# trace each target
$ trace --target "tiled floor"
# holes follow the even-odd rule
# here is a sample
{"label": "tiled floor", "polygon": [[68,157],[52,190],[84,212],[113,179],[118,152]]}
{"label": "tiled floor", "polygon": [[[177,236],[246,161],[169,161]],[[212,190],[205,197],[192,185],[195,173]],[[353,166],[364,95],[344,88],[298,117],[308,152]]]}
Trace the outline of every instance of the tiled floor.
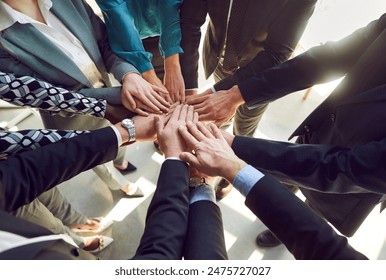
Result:
{"label": "tiled floor", "polygon": [[[114,237],[114,243],[98,255],[103,259],[126,259],[131,257],[134,253],[143,230],[146,211],[155,187],[160,165],[163,159],[156,151],[151,143],[137,143],[128,147],[127,159],[138,167],[137,171],[126,176],[131,180],[138,183],[144,192],[146,197],[130,199],[126,198],[118,191],[112,192],[92,171],[88,171],[60,185],[61,190],[78,209],[91,217],[104,215],[114,219],[115,223],[105,234]],[[257,234],[266,228],[244,205],[242,197],[234,190],[219,203],[223,216],[227,248],[230,259],[256,260],[267,259],[293,259],[292,255],[282,246],[271,249],[261,249],[256,247],[254,241]],[[303,92],[296,93],[272,103],[264,116],[256,136],[285,141],[292,131],[325,97],[325,92],[329,90],[324,87],[314,87],[308,99],[303,101]],[[324,35],[319,37],[321,42],[313,38],[323,34],[317,30],[323,25],[328,17],[330,22],[333,15],[341,15],[344,7],[341,2],[350,3],[350,9],[344,11],[345,18],[355,17],[359,21],[351,24],[345,23],[345,34],[349,34],[356,28],[378,17],[386,7],[385,1],[371,0],[366,1],[367,13],[361,10],[362,5],[359,0],[342,1],[322,0],[302,40],[302,46],[307,48],[324,41]],[[367,255],[370,259],[386,259],[386,227],[384,227],[385,213],[380,214],[377,208],[368,218],[353,238],[349,241],[354,247]],[[35,128],[42,127],[40,119],[33,114],[18,125],[18,129]],[[14,116],[27,109],[13,109],[0,109],[0,121],[8,121]],[[206,87],[206,81],[201,80],[202,89]],[[355,12],[361,11],[360,16]]]}

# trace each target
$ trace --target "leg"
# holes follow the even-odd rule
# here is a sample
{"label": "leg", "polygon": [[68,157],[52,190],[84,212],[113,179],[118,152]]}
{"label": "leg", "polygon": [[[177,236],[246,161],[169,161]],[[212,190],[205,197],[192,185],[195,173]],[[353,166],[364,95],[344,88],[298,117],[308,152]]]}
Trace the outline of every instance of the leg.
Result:
{"label": "leg", "polygon": [[43,205],[49,210],[51,214],[63,222],[62,223],[68,226],[79,224],[83,224],[87,222],[88,218],[84,215],[75,209],[56,187],[49,190],[43,193],[37,198],[40,202]]}
{"label": "leg", "polygon": [[233,133],[236,135],[246,136],[253,137],[256,129],[261,119],[263,114],[269,105],[267,104],[260,105],[252,109],[248,109],[244,103],[243,105],[239,106],[237,110],[234,118],[233,127]]}

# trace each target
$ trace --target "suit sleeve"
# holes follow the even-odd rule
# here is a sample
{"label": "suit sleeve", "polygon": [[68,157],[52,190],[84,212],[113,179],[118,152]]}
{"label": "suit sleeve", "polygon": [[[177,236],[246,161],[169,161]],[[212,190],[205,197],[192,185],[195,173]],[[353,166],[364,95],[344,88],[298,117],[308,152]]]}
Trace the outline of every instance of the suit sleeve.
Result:
{"label": "suit sleeve", "polygon": [[353,259],[367,259],[364,255],[358,252],[349,245],[346,238],[337,234],[328,224],[291,192],[271,176],[265,175],[252,189],[246,199],[246,205],[283,243],[296,259],[310,259],[323,260],[340,259],[344,260]]}
{"label": "suit sleeve", "polygon": [[228,77],[217,83],[214,86],[216,90],[226,90],[250,77],[259,73],[264,70],[284,62],[291,56],[297,45],[307,25],[309,19],[313,13],[316,4],[316,0],[296,0],[294,1],[289,1],[277,16],[275,20],[268,29],[268,35],[264,43],[264,50],[258,53],[256,57],[243,68],[238,71],[233,75]]}
{"label": "suit sleeve", "polygon": [[184,53],[180,55],[180,62],[182,74],[184,78],[186,89],[191,89],[198,88],[198,76],[199,54],[199,47],[201,36],[201,27],[205,22],[207,14],[207,0],[184,0],[182,3],[180,13],[180,23],[182,35],[181,46]]}
{"label": "suit sleeve", "polygon": [[42,193],[84,171],[111,160],[115,158],[118,150],[117,138],[114,131],[109,127],[89,133],[81,135],[70,139],[66,139],[53,144],[48,145],[36,150],[24,152],[10,157],[7,160],[0,162],[0,208],[8,211],[12,211],[30,202]]}
{"label": "suit sleeve", "polygon": [[182,257],[184,243],[187,230],[188,212],[189,207],[188,196],[188,180],[189,176],[187,164],[181,161],[175,160],[166,160],[162,165],[155,193],[148,209],[144,233],[141,239],[140,244],[133,259],[181,259]]}
{"label": "suit sleeve", "polygon": [[216,204],[210,201],[203,200],[191,204],[189,210],[188,228],[184,250],[184,259],[189,260],[223,260],[228,259],[225,244],[222,216],[220,209]]}
{"label": "suit sleeve", "polygon": [[300,185],[305,188],[321,192],[332,193],[364,193],[373,192],[381,194],[386,193],[386,168],[384,164],[386,157],[386,139],[369,143],[364,145],[360,145],[350,149],[332,145],[293,144],[285,142],[273,141],[237,136],[233,140],[232,148],[237,156],[260,170],[275,176],[280,180]]}
{"label": "suit sleeve", "polygon": [[334,80],[346,74],[350,68],[354,65],[364,52],[385,28],[386,22],[386,15],[384,15],[378,20],[373,22],[341,40],[334,42],[328,42],[324,45],[315,47],[300,55],[277,66],[268,69],[260,73],[255,74],[249,69],[239,69],[237,75],[242,76],[244,81],[238,84],[242,95],[247,105],[252,106],[258,104],[267,103],[273,101],[290,93],[307,88],[316,84],[323,83]]}

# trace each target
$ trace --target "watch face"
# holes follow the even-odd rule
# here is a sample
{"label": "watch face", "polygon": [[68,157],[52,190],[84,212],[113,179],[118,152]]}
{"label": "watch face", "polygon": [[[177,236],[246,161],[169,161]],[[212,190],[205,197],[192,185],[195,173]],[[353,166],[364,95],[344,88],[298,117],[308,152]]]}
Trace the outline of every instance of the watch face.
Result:
{"label": "watch face", "polygon": [[128,126],[132,125],[132,121],[128,119],[124,119],[123,121],[122,119],[122,124],[126,126]]}

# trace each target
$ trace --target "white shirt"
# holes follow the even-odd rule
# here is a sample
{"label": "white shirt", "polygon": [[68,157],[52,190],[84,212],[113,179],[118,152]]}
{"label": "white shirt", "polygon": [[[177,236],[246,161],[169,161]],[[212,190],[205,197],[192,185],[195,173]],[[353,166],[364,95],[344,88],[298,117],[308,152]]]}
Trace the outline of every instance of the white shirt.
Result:
{"label": "white shirt", "polygon": [[38,4],[46,24],[37,21],[26,15],[15,10],[7,4],[0,0],[0,31],[1,31],[11,26],[17,22],[21,24],[32,24],[37,29],[66,55],[79,67],[94,88],[99,88],[103,86],[102,76],[96,66],[82,45],[82,44],[70,31],[50,10],[52,6],[52,2],[49,0],[38,0]]}

